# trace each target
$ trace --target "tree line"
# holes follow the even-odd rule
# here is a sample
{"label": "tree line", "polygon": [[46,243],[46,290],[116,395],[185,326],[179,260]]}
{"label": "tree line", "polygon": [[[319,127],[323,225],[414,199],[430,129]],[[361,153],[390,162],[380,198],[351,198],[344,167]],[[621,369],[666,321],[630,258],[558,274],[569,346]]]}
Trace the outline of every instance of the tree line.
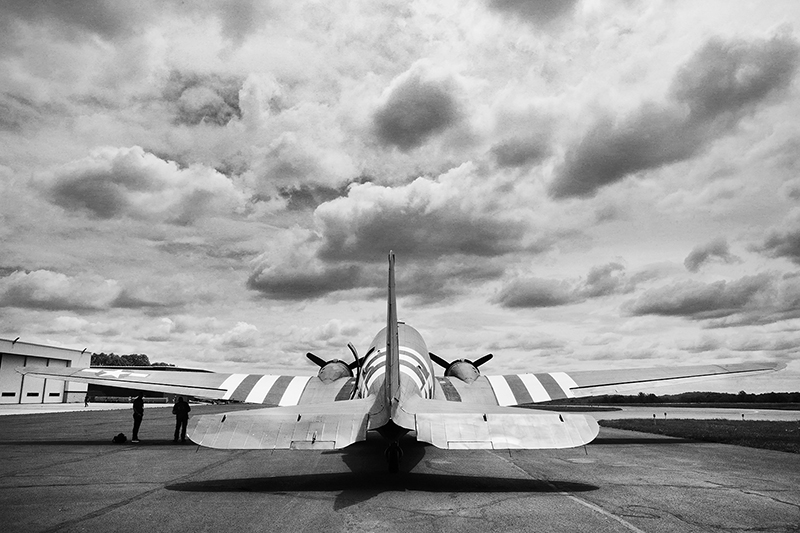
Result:
{"label": "tree line", "polygon": [[787,392],[749,393],[742,391],[735,393],[703,392],[696,391],[677,394],[657,395],[652,393],[648,394],[641,392],[636,395],[621,395],[617,394],[583,398],[576,398],[558,401],[558,403],[585,404],[613,405],[620,404],[657,404],[680,403],[800,403],[800,392]]}
{"label": "tree line", "polygon": [[90,366],[94,367],[99,366],[176,366],[175,365],[163,362],[157,362],[151,363],[147,354],[129,354],[117,355],[113,353],[108,354],[104,353],[93,353],[91,356]]}

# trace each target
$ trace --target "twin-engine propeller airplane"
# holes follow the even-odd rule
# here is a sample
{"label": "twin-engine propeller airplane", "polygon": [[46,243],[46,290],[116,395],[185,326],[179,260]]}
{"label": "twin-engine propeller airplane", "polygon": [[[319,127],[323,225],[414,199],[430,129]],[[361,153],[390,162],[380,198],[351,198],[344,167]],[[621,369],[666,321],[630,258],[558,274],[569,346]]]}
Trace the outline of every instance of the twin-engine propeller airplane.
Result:
{"label": "twin-engine propeller airplane", "polygon": [[[488,354],[473,362],[463,359],[450,363],[429,352],[419,331],[397,320],[394,253],[389,254],[387,325],[377,334],[363,357],[349,344],[355,362],[348,364],[339,360],[325,361],[311,353],[306,356],[321,367],[316,377],[243,374],[203,373],[130,369],[28,367],[17,369],[24,375],[212,399],[261,404],[269,408],[193,417],[187,435],[198,445],[222,449],[288,449],[305,450],[338,449],[366,439],[367,431],[375,430],[390,442],[386,454],[390,471],[396,472],[402,453],[398,440],[408,432],[416,432],[416,439],[444,449],[544,449],[577,447],[591,442],[599,433],[598,423],[590,416],[514,408],[509,406],[635,390],[644,383],[775,370],[781,366],[774,363],[756,363],[602,371],[557,372],[483,376],[477,368],[493,357]],[[444,367],[444,376],[435,377],[432,361]]]}

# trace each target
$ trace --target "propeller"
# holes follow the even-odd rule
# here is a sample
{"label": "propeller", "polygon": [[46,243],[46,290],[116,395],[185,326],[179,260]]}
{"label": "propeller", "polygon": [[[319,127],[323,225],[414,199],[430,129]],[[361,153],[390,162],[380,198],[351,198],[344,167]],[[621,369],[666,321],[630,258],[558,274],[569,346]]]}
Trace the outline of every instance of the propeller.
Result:
{"label": "propeller", "polygon": [[[306,357],[314,363],[321,368],[330,363],[341,363],[346,364],[351,370],[358,367],[358,360],[350,363],[345,363],[337,359],[326,361],[321,358],[313,353],[307,351]],[[354,348],[351,349],[354,350]]]}
{"label": "propeller", "polygon": [[445,369],[444,375],[458,378],[467,383],[471,383],[477,379],[480,375],[478,367],[490,360],[494,356],[490,353],[483,356],[475,361],[471,361],[467,359],[459,359],[452,362],[448,362],[442,358],[433,353],[429,352],[430,359]]}
{"label": "propeller", "polygon": [[429,351],[429,355],[432,361],[433,361],[442,367],[447,369],[455,363],[460,362],[464,362],[472,364],[476,369],[493,358],[493,354],[489,353],[479,358],[475,361],[471,361],[467,359],[461,359],[451,362],[445,360],[439,356]]}

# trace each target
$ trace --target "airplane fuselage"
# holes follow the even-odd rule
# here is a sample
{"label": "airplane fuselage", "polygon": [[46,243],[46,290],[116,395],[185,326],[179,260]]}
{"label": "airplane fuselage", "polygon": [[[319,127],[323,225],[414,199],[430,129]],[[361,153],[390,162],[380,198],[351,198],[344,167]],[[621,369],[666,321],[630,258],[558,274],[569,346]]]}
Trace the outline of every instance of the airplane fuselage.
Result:
{"label": "airplane fuselage", "polygon": [[[410,382],[406,385],[401,385],[401,389],[413,392],[427,399],[434,398],[434,375],[432,363],[425,343],[419,332],[411,326],[401,323],[397,325],[398,333],[399,369],[401,382]],[[362,378],[359,384],[359,397],[386,394],[380,391],[385,383],[385,378],[387,367],[387,349],[386,328],[384,328],[373,339],[362,367]]]}

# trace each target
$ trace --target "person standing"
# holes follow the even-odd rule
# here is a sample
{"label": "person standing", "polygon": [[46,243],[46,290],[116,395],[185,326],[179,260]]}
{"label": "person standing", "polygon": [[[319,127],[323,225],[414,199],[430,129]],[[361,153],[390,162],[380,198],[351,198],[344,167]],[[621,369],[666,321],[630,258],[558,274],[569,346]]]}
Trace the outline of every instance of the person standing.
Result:
{"label": "person standing", "polygon": [[180,434],[181,443],[185,443],[187,426],[189,415],[191,408],[187,402],[182,397],[178,397],[177,401],[173,408],[172,412],[176,415],[176,423],[174,437],[174,442],[177,443]]}
{"label": "person standing", "polygon": [[142,420],[144,412],[144,407],[143,394],[140,393],[132,402],[133,406],[133,416],[134,422],[132,434],[132,443],[139,443],[138,433]]}

